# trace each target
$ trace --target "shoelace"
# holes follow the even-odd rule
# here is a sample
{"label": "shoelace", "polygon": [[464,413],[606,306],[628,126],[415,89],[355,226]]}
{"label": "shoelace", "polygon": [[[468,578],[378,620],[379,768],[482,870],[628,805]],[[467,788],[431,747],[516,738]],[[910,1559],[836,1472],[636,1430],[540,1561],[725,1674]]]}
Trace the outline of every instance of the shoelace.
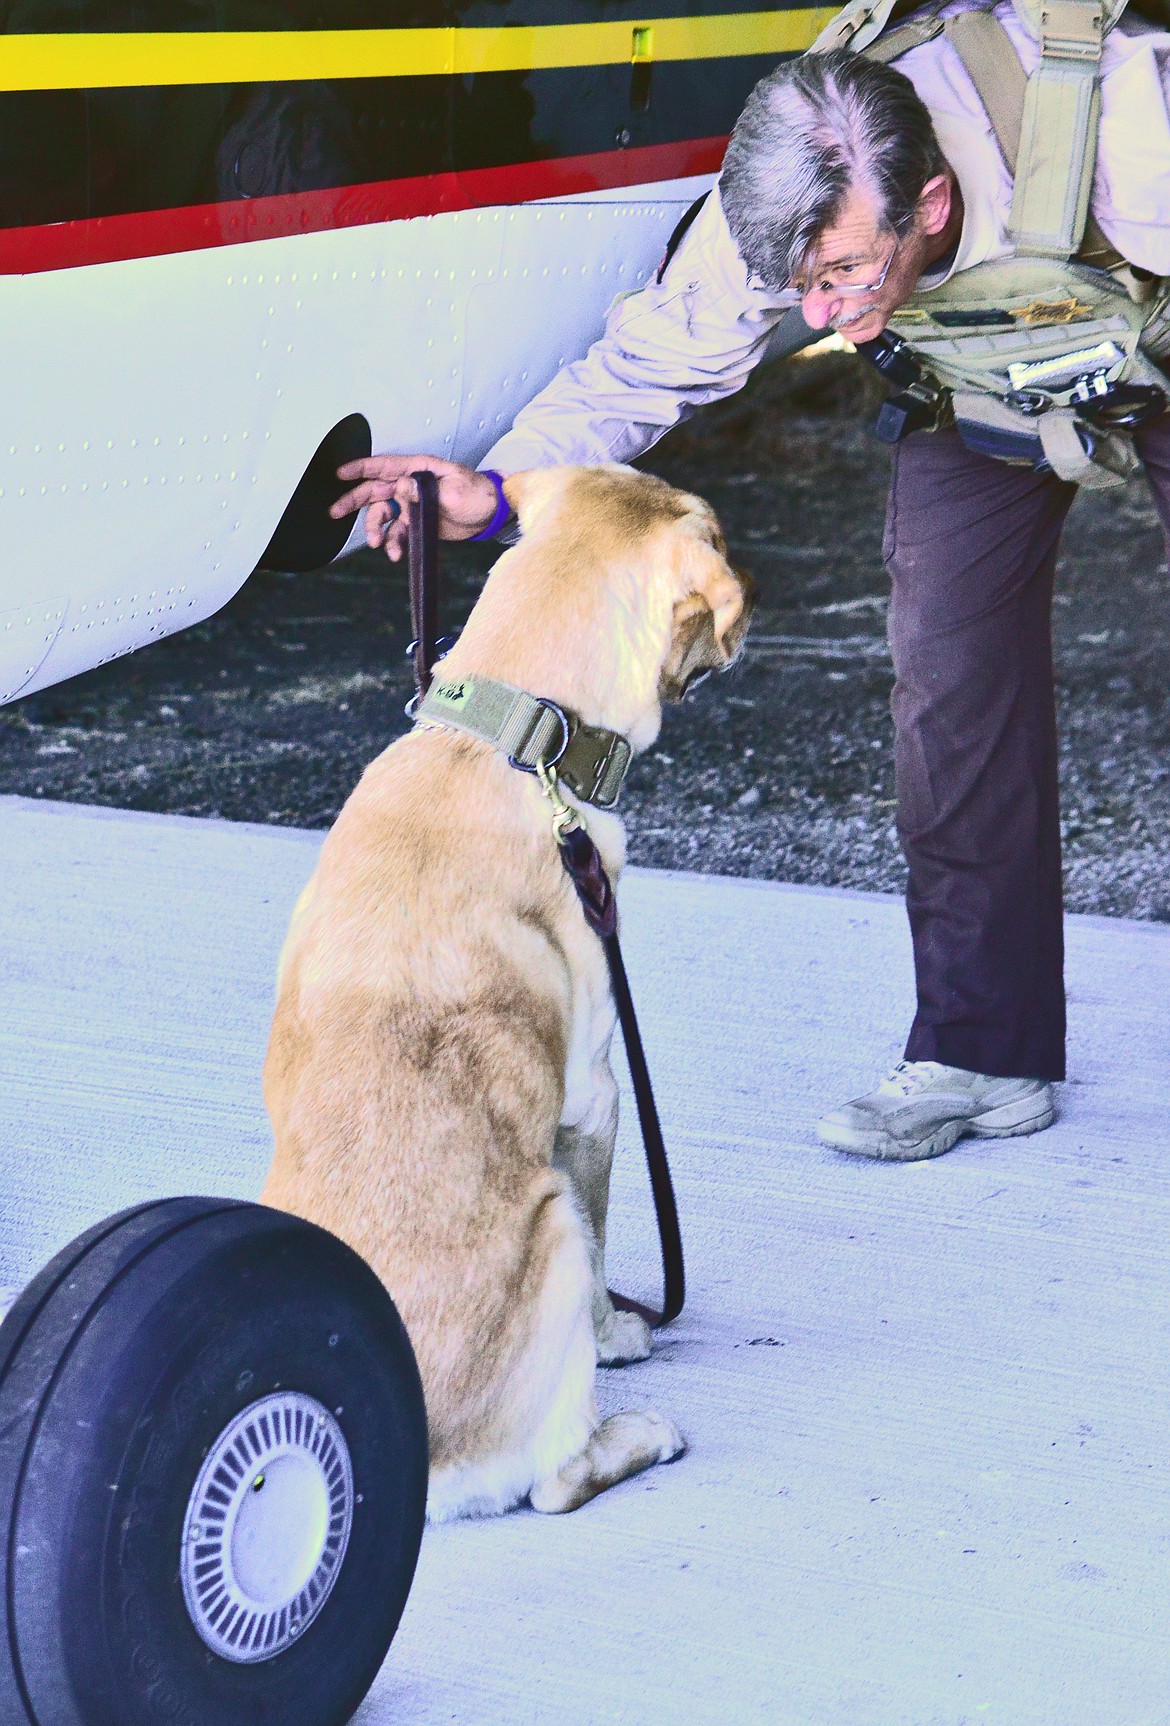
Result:
{"label": "shoelace", "polygon": [[894,1066],[878,1087],[881,1092],[909,1097],[923,1091],[944,1068],[941,1063],[930,1061],[912,1061],[902,1060]]}

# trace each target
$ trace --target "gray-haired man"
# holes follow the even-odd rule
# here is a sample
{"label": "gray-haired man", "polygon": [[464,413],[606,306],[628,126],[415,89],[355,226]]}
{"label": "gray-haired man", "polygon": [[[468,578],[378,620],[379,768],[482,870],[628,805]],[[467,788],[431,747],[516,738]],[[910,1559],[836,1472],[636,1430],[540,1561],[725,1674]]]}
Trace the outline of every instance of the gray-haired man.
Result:
{"label": "gray-haired man", "polygon": [[[1004,0],[992,9],[964,0],[915,15],[863,58],[842,47],[784,64],[754,91],[734,132],[720,181],[658,281],[612,307],[604,336],[525,408],[476,473],[432,458],[379,456],[341,471],[358,483],[334,513],[369,505],[367,538],[378,545],[420,462],[440,474],[445,534],[466,538],[491,521],[498,497],[486,469],[506,473],[549,463],[631,459],[698,406],[737,390],[764,353],[779,318],[797,302],[812,329],[834,328],[878,351],[896,383],[896,448],[884,551],[893,586],[890,612],[899,829],[906,857],[919,1005],[902,1061],[873,1092],[826,1114],[818,1126],[823,1141],[856,1154],[909,1161],[946,1152],[960,1137],[1032,1133],[1053,1120],[1053,1082],[1065,1076],[1061,883],[1050,611],[1057,542],[1077,484],[1110,484],[1140,459],[1170,535],[1170,425],[1158,362],[1170,348],[1170,36],[1130,17],[1106,32],[1094,0]],[[871,10],[854,5],[837,36],[846,42]],[[402,556],[401,523],[385,535],[390,557]]]}

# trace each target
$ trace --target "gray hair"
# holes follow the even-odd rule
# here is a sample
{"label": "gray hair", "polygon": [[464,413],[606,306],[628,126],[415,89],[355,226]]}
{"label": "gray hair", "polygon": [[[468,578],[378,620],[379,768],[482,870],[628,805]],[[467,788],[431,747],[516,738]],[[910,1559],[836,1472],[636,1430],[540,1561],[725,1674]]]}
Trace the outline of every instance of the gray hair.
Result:
{"label": "gray hair", "polygon": [[755,87],[730,138],[719,189],[730,229],[747,267],[772,288],[784,287],[803,264],[811,247],[838,215],[846,195],[856,186],[875,194],[884,226],[900,238],[912,227],[917,201],[927,181],[947,168],[928,111],[908,78],[890,66],[839,49],[786,61]]}

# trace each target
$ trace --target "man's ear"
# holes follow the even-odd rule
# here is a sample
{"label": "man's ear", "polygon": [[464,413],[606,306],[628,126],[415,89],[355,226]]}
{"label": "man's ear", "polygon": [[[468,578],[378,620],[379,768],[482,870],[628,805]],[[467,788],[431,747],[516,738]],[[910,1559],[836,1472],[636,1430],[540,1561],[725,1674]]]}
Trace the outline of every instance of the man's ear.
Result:
{"label": "man's ear", "polygon": [[926,182],[918,200],[918,212],[922,230],[926,235],[934,235],[942,232],[950,216],[953,198],[952,180],[949,174],[935,176]]}
{"label": "man's ear", "polygon": [[528,532],[536,518],[562,487],[564,482],[564,470],[555,467],[521,471],[506,477],[503,484],[504,495],[516,514],[522,534]]}

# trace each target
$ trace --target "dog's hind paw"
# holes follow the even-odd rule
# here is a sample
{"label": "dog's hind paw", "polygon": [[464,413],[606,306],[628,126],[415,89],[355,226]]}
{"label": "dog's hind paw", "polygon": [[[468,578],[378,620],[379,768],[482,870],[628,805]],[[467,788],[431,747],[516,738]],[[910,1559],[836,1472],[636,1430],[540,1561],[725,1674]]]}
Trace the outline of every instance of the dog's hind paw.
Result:
{"label": "dog's hind paw", "polygon": [[648,1358],[652,1348],[652,1335],[649,1325],[640,1315],[634,1312],[614,1309],[596,1334],[597,1362],[603,1366],[619,1366]]}

